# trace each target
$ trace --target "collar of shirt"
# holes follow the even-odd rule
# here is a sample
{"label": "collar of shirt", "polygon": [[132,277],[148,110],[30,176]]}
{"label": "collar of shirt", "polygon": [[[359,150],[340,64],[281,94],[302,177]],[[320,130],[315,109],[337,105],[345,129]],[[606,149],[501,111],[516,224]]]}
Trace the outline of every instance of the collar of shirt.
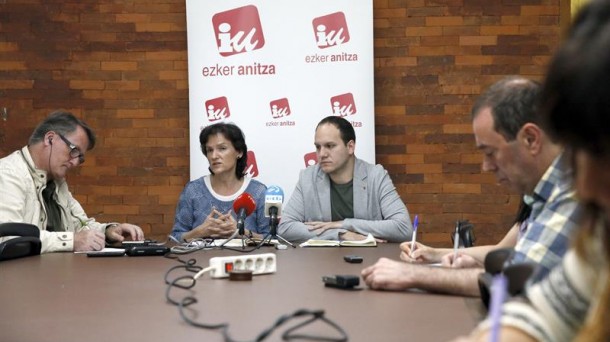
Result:
{"label": "collar of shirt", "polygon": [[552,195],[555,187],[568,172],[567,171],[570,167],[569,161],[565,160],[568,159],[562,151],[553,161],[537,184],[535,188],[532,196],[526,195],[523,196],[524,202],[529,205],[533,205],[537,202],[547,202]]}
{"label": "collar of shirt", "polygon": [[24,146],[20,152],[29,169],[29,172],[32,178],[37,189],[45,188],[47,181],[47,172],[43,170],[38,169],[35,165],[27,146]]}

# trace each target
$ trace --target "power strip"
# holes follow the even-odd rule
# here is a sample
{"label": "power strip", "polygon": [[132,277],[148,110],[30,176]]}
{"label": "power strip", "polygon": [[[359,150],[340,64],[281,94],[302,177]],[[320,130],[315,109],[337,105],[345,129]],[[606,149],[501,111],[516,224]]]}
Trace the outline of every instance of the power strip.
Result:
{"label": "power strip", "polygon": [[214,257],[209,260],[209,265],[213,268],[210,273],[212,278],[222,278],[229,277],[229,273],[233,270],[251,270],[254,275],[273,273],[275,273],[277,269],[276,260],[276,255],[272,253],[264,253],[266,254],[246,255],[219,257]]}

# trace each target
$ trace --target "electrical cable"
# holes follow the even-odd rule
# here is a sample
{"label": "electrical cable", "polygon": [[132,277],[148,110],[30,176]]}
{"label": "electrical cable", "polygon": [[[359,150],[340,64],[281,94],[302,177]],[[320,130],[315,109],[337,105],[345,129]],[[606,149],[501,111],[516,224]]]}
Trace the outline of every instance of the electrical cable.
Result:
{"label": "electrical cable", "polygon": [[[186,309],[196,311],[188,307],[198,302],[194,295],[193,289],[198,279],[204,274],[213,269],[212,267],[203,268],[197,265],[195,259],[189,259],[187,262],[177,257],[173,257],[183,265],[172,266],[166,273],[164,278],[165,282],[168,286],[166,290],[166,300],[170,303],[178,307],[181,318],[190,325],[203,329],[214,330],[221,330],[225,342],[240,342],[231,338],[228,331],[229,323],[221,323],[213,324],[198,322],[192,319],[186,314]],[[289,314],[280,316],[273,325],[261,332],[255,339],[256,342],[262,341],[273,334],[279,327],[294,319],[305,317],[309,318],[289,328],[281,334],[282,340],[286,341],[293,340],[307,340],[318,341],[341,342],[348,341],[348,336],[344,329],[334,322],[326,317],[324,310],[313,310],[301,309]],[[305,334],[296,334],[295,331],[316,321],[321,321],[329,326],[341,336],[337,337],[318,336]],[[175,300],[170,297],[170,290],[175,287],[186,290],[190,293],[180,300]],[[172,271],[181,268],[193,273],[197,273],[194,275],[183,275],[169,281],[168,276]]]}
{"label": "electrical cable", "polygon": [[209,250],[214,248],[213,241],[212,239],[197,238],[189,241],[190,242],[183,243],[177,246],[170,247],[170,252],[174,254],[188,254],[196,251],[203,250]]}
{"label": "electrical cable", "polygon": [[[268,234],[259,242],[257,243],[250,238],[246,239],[245,245],[249,245],[252,241],[256,243],[252,248],[237,248],[225,246],[238,234],[236,229],[232,234],[219,245],[215,245],[213,239],[205,238],[197,238],[170,248],[170,252],[173,254],[187,254],[201,250],[209,250],[217,248],[229,250],[242,253],[248,253],[259,249],[267,240],[270,235]],[[170,235],[167,237],[173,241],[178,241],[172,236]]]}
{"label": "electrical cable", "polygon": [[[222,249],[243,253],[247,253],[260,249],[260,247],[264,244],[266,240],[270,235],[271,234],[266,234],[263,239],[262,239],[257,243],[252,239],[248,239],[248,241],[256,243],[252,248],[247,249],[243,248],[239,249],[240,248],[229,247],[225,246],[220,249]],[[245,243],[248,244],[249,242]]]}

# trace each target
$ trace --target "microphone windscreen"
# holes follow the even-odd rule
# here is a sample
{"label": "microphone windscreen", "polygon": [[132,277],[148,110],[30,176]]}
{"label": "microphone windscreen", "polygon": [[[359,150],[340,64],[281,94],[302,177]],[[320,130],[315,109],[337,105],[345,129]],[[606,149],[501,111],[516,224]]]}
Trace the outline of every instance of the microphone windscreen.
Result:
{"label": "microphone windscreen", "polygon": [[282,189],[278,186],[269,186],[265,193],[265,207],[264,211],[265,213],[265,217],[269,217],[271,214],[271,208],[274,208],[278,211],[275,213],[277,217],[281,217],[282,205],[284,198],[284,194]]}
{"label": "microphone windscreen", "polygon": [[252,196],[245,192],[241,194],[234,200],[233,207],[234,212],[238,214],[241,209],[244,209],[246,213],[246,216],[249,216],[256,208],[256,203]]}

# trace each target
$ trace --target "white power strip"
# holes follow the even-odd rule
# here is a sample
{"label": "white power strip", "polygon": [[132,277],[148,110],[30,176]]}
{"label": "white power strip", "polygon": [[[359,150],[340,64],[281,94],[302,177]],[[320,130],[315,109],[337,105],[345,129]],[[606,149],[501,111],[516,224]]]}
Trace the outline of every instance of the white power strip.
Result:
{"label": "white power strip", "polygon": [[253,275],[265,274],[270,273],[275,273],[277,269],[276,260],[276,255],[272,253],[264,253],[266,254],[246,255],[219,257],[214,257],[209,260],[209,265],[213,268],[210,273],[212,278],[224,278],[229,276],[229,272],[233,270],[249,270],[253,272]]}

